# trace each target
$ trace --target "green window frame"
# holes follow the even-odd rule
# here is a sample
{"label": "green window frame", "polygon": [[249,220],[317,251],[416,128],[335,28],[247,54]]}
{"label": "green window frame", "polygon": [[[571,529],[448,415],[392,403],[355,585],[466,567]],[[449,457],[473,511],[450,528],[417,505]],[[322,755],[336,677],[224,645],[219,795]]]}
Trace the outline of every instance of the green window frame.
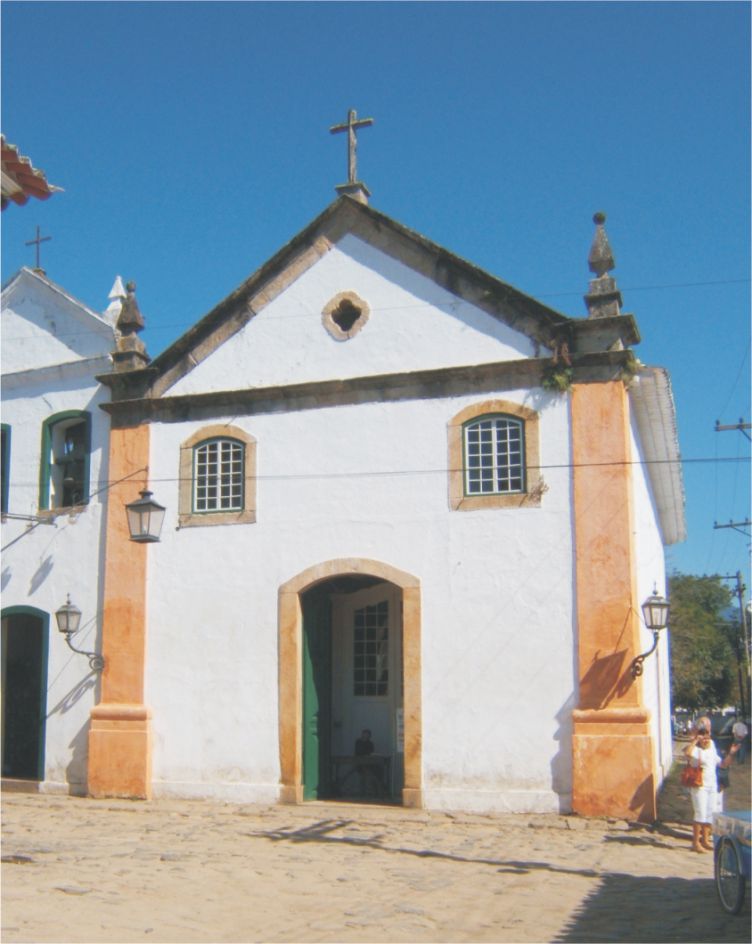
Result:
{"label": "green window frame", "polygon": [[0,512],[4,514],[8,512],[9,500],[10,470],[11,446],[11,429],[10,425],[4,423],[0,425],[1,440],[0,453]]}
{"label": "green window frame", "polygon": [[40,493],[39,506],[41,510],[80,506],[88,503],[90,495],[91,414],[86,411],[63,411],[50,417],[43,423],[40,472]]}
{"label": "green window frame", "polygon": [[497,495],[524,494],[526,489],[525,446],[525,420],[505,414],[484,414],[463,424],[464,480],[464,494],[469,497]]}

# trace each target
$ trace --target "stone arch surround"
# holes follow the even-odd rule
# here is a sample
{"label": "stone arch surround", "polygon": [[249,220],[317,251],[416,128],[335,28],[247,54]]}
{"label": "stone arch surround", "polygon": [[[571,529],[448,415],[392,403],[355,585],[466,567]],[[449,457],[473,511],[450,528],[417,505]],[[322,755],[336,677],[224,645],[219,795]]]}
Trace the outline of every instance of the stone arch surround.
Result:
{"label": "stone arch surround", "polygon": [[302,618],[301,595],[313,586],[332,577],[348,575],[366,575],[380,578],[393,584],[401,589],[403,610],[404,740],[404,770],[403,805],[416,808],[423,807],[422,772],[421,668],[421,613],[420,584],[417,578],[380,561],[356,558],[345,558],[327,561],[307,569],[280,586],[278,598],[279,704],[279,736],[281,779],[280,802],[296,804],[303,802],[302,768]]}

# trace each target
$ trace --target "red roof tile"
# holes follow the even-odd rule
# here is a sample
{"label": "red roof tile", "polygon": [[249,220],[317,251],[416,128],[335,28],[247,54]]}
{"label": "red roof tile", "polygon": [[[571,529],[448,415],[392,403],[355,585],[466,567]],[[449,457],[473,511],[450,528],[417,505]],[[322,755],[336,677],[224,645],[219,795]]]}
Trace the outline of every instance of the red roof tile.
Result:
{"label": "red roof tile", "polygon": [[4,136],[0,136],[2,155],[2,210],[6,208],[11,201],[22,206],[31,197],[45,199],[62,189],[49,183],[43,171],[33,167],[29,158],[20,155],[16,146],[8,143]]}

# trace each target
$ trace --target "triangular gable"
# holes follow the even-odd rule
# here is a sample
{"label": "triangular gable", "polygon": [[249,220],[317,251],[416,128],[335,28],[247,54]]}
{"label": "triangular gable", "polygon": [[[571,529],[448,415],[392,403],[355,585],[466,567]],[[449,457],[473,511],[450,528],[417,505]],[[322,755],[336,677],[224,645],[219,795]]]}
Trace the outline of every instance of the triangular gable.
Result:
{"label": "triangular gable", "polygon": [[[531,353],[541,347],[550,350],[555,346],[557,337],[571,320],[364,204],[345,196],[339,198],[255,273],[150,364],[149,371],[150,396],[160,396],[175,386],[209,356],[238,332],[314,266],[350,237],[405,266],[443,291],[475,308],[507,330],[507,336],[516,333],[525,339]],[[228,376],[227,390],[236,386]],[[247,384],[254,384],[254,376],[247,376]]]}
{"label": "triangular gable", "polygon": [[23,267],[2,288],[2,324],[3,328],[2,371],[4,375],[59,365],[107,357],[115,345],[115,330],[104,319],[39,272]]}

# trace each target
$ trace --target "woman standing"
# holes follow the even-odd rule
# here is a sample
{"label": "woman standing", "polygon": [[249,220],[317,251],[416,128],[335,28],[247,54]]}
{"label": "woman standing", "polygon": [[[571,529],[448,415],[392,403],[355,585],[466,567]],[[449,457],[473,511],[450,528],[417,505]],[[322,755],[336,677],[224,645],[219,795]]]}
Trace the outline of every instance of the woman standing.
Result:
{"label": "woman standing", "polygon": [[690,792],[693,810],[693,837],[692,850],[699,853],[712,849],[711,827],[713,812],[720,812],[721,795],[718,790],[717,779],[717,767],[727,768],[738,748],[732,747],[724,759],[721,758],[711,737],[711,726],[709,717],[700,717],[695,724],[695,733],[683,750],[691,766],[702,768],[702,780],[700,786],[690,787]]}

